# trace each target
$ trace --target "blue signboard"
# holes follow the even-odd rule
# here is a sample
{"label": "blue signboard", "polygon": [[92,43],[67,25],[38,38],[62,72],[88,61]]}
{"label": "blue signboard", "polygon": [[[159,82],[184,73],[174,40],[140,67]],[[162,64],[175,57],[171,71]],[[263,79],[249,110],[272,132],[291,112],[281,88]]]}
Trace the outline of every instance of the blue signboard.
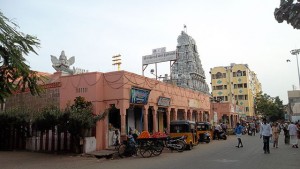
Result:
{"label": "blue signboard", "polygon": [[138,88],[131,88],[131,90],[130,103],[137,104],[147,104],[149,95],[150,94],[150,90]]}

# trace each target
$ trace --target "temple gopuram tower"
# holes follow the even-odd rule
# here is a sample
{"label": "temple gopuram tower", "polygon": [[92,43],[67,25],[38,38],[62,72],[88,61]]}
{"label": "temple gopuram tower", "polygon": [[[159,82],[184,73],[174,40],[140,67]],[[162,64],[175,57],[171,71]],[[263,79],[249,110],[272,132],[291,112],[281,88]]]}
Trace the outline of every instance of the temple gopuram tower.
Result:
{"label": "temple gopuram tower", "polygon": [[182,30],[181,35],[178,36],[177,43],[178,41],[177,48],[178,56],[177,60],[173,65],[171,69],[171,76],[173,83],[178,84],[176,85],[182,87],[186,88],[189,88],[193,90],[200,91],[209,94],[209,90],[208,85],[205,80],[205,73],[202,67],[202,66],[197,49],[197,46],[195,40],[185,32],[183,31]]}

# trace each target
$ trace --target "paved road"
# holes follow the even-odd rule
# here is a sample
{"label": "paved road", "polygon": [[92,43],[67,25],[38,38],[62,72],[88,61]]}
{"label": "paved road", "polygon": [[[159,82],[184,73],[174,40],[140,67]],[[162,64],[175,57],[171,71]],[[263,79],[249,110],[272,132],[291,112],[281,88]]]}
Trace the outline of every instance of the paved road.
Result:
{"label": "paved road", "polygon": [[262,148],[262,141],[257,134],[257,136],[252,136],[244,135],[242,139],[244,144],[244,148],[236,148],[235,146],[237,142],[235,136],[230,136],[228,140],[224,141],[225,140],[214,141],[208,144],[200,144],[190,151],[186,151],[181,153],[165,151],[164,153],[157,157],[147,158],[133,157],[122,159],[99,159],[92,157],[48,154],[27,152],[0,152],[0,169],[84,169],[155,169],[200,169],[204,168],[213,169],[293,169],[300,169],[300,149],[293,148],[289,145],[284,145],[283,140],[283,135],[280,136],[279,148],[271,148],[271,154],[264,154]]}

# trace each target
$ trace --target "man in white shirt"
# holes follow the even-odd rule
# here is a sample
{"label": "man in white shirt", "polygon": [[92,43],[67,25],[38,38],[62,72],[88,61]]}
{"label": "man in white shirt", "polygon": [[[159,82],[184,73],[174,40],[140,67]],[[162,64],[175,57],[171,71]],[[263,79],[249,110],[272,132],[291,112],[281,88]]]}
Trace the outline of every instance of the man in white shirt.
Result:
{"label": "man in white shirt", "polygon": [[288,125],[288,129],[290,137],[291,143],[293,148],[298,148],[298,142],[297,133],[298,127],[297,129],[296,123],[294,123],[296,124],[292,123]]}
{"label": "man in white shirt", "polygon": [[263,149],[265,154],[270,153],[269,144],[270,137],[272,137],[272,129],[269,123],[267,123],[266,118],[263,118],[263,122],[260,127],[260,138],[264,137],[263,138]]}
{"label": "man in white shirt", "polygon": [[219,140],[220,138],[220,131],[222,131],[222,127],[218,124],[215,125],[214,134],[213,140],[214,138],[214,140],[217,139]]}

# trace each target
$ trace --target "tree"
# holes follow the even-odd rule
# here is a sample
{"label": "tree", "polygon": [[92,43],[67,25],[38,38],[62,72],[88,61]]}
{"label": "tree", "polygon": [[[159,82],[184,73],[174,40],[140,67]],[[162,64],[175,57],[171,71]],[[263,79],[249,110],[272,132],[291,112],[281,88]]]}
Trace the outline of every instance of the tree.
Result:
{"label": "tree", "polygon": [[41,93],[41,88],[36,82],[43,80],[38,75],[36,71],[31,71],[30,66],[25,63],[26,59],[22,55],[27,55],[31,52],[38,54],[33,47],[39,47],[40,43],[36,37],[26,34],[17,31],[18,25],[11,21],[7,18],[0,12],[0,103],[2,102],[15,91],[19,90],[24,91],[27,87],[33,95]]}
{"label": "tree", "polygon": [[257,114],[265,117],[268,117],[270,121],[276,121],[284,118],[283,106],[282,102],[278,96],[274,98],[265,93],[264,94],[260,93],[259,93],[256,98],[255,101],[255,110]]}
{"label": "tree", "polygon": [[12,109],[1,112],[0,113],[0,150],[11,150],[21,148],[21,149],[25,148],[25,145],[26,137],[28,137],[30,132],[29,131],[30,117],[28,111],[23,109],[15,108],[17,109]]}
{"label": "tree", "polygon": [[68,122],[67,126],[69,133],[70,133],[74,143],[75,143],[73,149],[77,153],[81,151],[80,146],[80,139],[82,139],[87,135],[86,132],[94,127],[95,127],[97,121],[104,119],[107,114],[107,112],[101,113],[103,114],[97,115],[93,114],[93,106],[91,102],[87,101],[86,101],[84,97],[79,96],[74,99],[74,104],[68,107],[67,108],[65,112],[67,115]]}
{"label": "tree", "polygon": [[294,3],[293,4],[294,0],[280,0],[280,6],[279,8],[275,8],[274,15],[274,16],[278,23],[282,23],[282,22],[286,21],[287,23],[292,25],[294,29],[300,29],[300,18],[298,15],[300,12],[300,0],[296,0],[298,1],[298,3]]}
{"label": "tree", "polygon": [[[55,143],[54,139],[55,127],[56,126],[59,124],[62,114],[59,108],[55,106],[51,105],[47,107],[44,107],[40,113],[36,115],[35,119],[34,120],[33,125],[37,130],[41,131],[40,144],[41,147],[39,148],[42,150],[43,141],[43,137],[42,137],[46,130],[46,138],[47,140],[49,136],[48,131],[51,130],[52,130],[52,140],[51,144],[54,145]],[[46,142],[46,150],[48,150],[48,142]],[[52,151],[54,151],[54,146],[50,146],[52,147]]]}

